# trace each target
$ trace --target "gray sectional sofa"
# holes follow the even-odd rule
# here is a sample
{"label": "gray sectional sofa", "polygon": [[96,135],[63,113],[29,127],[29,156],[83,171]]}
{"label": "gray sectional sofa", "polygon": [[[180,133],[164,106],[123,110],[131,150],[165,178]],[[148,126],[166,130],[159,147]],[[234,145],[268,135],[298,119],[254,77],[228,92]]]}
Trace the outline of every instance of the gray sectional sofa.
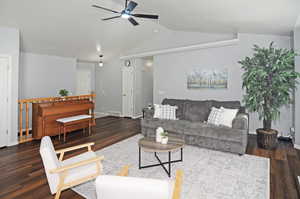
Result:
{"label": "gray sectional sofa", "polygon": [[[249,126],[248,114],[245,112],[245,108],[241,106],[240,101],[217,101],[213,100],[199,101],[172,99],[164,99],[162,104],[167,104],[178,107],[176,114],[177,120],[166,120],[153,118],[154,110],[146,108],[144,110],[144,117],[141,121],[142,134],[145,136],[155,137],[157,127],[162,127],[171,134],[182,137],[185,140],[186,144],[217,150],[228,152],[236,153],[241,155],[245,153],[246,149],[249,130],[248,126]],[[218,126],[206,123],[210,110],[213,106],[218,108],[222,106],[225,108],[231,108],[240,109],[232,124],[232,128],[222,126]]]}

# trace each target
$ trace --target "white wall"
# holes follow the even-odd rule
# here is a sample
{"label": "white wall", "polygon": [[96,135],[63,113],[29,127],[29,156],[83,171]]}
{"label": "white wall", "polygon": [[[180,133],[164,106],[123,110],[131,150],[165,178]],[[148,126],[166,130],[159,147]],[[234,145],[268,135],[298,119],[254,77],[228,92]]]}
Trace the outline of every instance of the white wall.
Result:
{"label": "white wall", "polygon": [[17,137],[18,121],[18,98],[19,76],[19,53],[20,45],[19,30],[17,29],[2,27],[0,27],[0,54],[8,55],[12,57],[12,67],[11,72],[12,76],[12,80],[11,107],[11,122],[9,131],[9,141],[8,145],[13,145],[18,143]]}
{"label": "white wall", "polygon": [[[204,49],[196,51],[191,51],[169,54],[154,56],[154,103],[160,103],[165,98],[175,98],[201,100],[207,99],[228,100],[241,100],[244,92],[242,89],[242,78],[241,76],[243,72],[240,65],[237,62],[247,56],[251,56],[252,52],[253,44],[257,44],[261,46],[268,46],[271,41],[274,41],[278,47],[286,48],[290,48],[290,38],[286,37],[267,35],[239,34],[240,41],[238,45],[216,48]],[[229,88],[225,90],[210,90],[206,89],[196,90],[191,90],[187,89],[187,73],[194,68],[228,68],[229,72]],[[282,108],[281,120],[274,124],[274,128],[278,129],[284,133],[288,133],[289,129],[292,125],[292,116],[291,109]],[[258,120],[256,114],[251,114],[250,123],[251,132],[263,125]]]}
{"label": "white wall", "polygon": [[[298,85],[298,88],[295,93],[295,122],[294,120],[295,126],[295,143],[298,145],[300,145],[300,85]],[[299,20],[298,24],[295,28],[294,33],[294,47],[297,53],[300,54],[300,17]],[[298,72],[300,72],[300,56],[297,56],[296,59],[295,66],[295,70]]]}
{"label": "white wall", "polygon": [[104,114],[116,115],[120,115],[122,111],[122,78],[121,65],[122,61],[118,59],[117,59],[110,62],[105,62],[103,67],[102,68],[98,67],[96,67],[96,95],[97,93],[96,102],[96,112],[98,112]]}
{"label": "white wall", "polygon": [[[58,96],[58,91],[61,89],[66,89],[70,91],[70,95],[76,94],[76,58],[69,58],[37,54],[21,52],[20,59],[20,89],[19,93],[20,95],[20,99],[34,98],[45,97],[51,97]],[[25,127],[25,110],[23,113],[23,130]],[[33,117],[32,116],[31,107],[30,105],[29,118]],[[29,123],[29,127],[32,128],[32,122],[30,118]]]}
{"label": "white wall", "polygon": [[70,58],[54,56],[44,55],[39,54],[27,53],[22,52],[20,59],[20,97],[24,98],[45,97],[58,96],[58,91],[61,89],[65,89],[70,90],[71,94],[75,94],[76,88],[76,58]]}
{"label": "white wall", "polygon": [[[142,106],[143,108],[149,105],[149,104],[153,104],[153,67],[153,57],[148,58],[144,59],[142,73]],[[152,64],[152,65],[148,65],[148,63]]]}
{"label": "white wall", "polygon": [[213,42],[222,40],[226,40],[234,38],[236,38],[236,34],[217,34],[211,33],[193,32],[175,31],[165,28],[161,27],[161,28],[158,33],[154,33],[155,35],[150,39],[138,44],[138,46],[134,48],[127,51],[126,55],[151,51],[166,49],[186,46],[191,45],[199,44],[209,42]]}
{"label": "white wall", "polygon": [[[110,62],[106,62],[102,68],[96,66],[96,92],[97,96],[96,101],[96,112],[102,115],[122,115],[122,70],[121,70],[124,65],[124,60],[115,60]],[[142,108],[153,102],[153,71],[152,67],[145,66],[148,60],[142,59],[132,59],[131,62],[131,66],[134,67],[134,104],[134,117],[142,116]]]}
{"label": "white wall", "polygon": [[77,68],[77,73],[81,71],[89,71],[91,75],[91,91],[94,92],[96,91],[96,79],[95,81],[96,77],[96,68],[95,70],[96,65],[95,63],[85,62],[77,62],[77,65],[76,70]]}
{"label": "white wall", "polygon": [[142,105],[143,99],[142,91],[143,89],[143,83],[142,85],[143,77],[143,68],[144,60],[140,59],[133,59],[132,61],[131,59],[131,64],[134,69],[134,81],[133,85],[134,85],[133,91],[134,101],[133,103],[134,107],[134,117],[137,117],[142,115],[143,103]]}
{"label": "white wall", "polygon": [[152,61],[150,58],[139,58],[131,60],[132,65],[134,68],[134,117],[137,117],[142,116],[142,109],[148,105],[153,103],[153,71],[152,66],[150,67],[146,65],[147,62]]}

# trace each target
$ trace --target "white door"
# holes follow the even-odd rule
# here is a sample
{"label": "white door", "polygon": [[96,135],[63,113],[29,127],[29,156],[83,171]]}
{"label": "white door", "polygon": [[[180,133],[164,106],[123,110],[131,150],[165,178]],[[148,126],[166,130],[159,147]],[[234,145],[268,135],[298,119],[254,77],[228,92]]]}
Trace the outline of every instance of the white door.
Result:
{"label": "white door", "polygon": [[133,98],[134,72],[133,67],[123,67],[122,74],[122,113],[123,117],[133,117],[133,110],[134,112],[133,104],[134,106]]}
{"label": "white door", "polygon": [[76,93],[77,95],[81,95],[90,94],[91,92],[91,70],[77,69],[77,86]]}
{"label": "white door", "polygon": [[7,57],[1,57],[0,55],[0,92],[1,90],[0,99],[0,143],[0,147],[6,146],[7,145],[8,137],[8,121],[9,123],[8,116],[8,94],[9,76],[9,58]]}

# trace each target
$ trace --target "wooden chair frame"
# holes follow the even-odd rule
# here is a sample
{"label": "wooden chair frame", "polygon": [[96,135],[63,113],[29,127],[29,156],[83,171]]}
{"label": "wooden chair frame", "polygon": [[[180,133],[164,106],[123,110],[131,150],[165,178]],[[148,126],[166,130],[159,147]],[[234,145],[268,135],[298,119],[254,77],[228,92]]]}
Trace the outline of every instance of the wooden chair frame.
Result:
{"label": "wooden chair frame", "polygon": [[[176,173],[174,188],[173,192],[172,199],[180,199],[182,187],[183,179],[183,171],[181,170],[177,170]],[[118,176],[128,176],[129,172],[129,167],[131,166],[124,166],[118,174]]]}
{"label": "wooden chair frame", "polygon": [[[104,158],[104,156],[100,156],[102,157],[97,157],[75,163],[50,170],[50,173],[55,173],[59,174],[59,178],[60,178],[55,197],[55,199],[59,199],[62,191],[69,188],[83,183],[91,180],[94,179],[101,174],[101,162]],[[96,163],[97,167],[97,171],[96,173],[67,183],[63,182],[68,175],[68,171],[71,169],[83,166],[92,163]],[[95,143],[88,143],[80,145],[58,150],[56,150],[56,153],[60,155],[58,160],[62,161],[65,153],[71,151],[87,147],[88,151],[92,151],[91,146],[95,145],[93,144]]]}

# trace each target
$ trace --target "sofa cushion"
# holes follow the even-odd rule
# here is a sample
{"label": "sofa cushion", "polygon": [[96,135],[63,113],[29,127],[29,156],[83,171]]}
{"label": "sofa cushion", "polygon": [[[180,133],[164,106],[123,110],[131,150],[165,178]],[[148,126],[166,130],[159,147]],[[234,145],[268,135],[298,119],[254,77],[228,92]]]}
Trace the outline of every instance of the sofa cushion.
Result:
{"label": "sofa cushion", "polygon": [[212,105],[211,101],[186,101],[184,111],[184,120],[193,121],[200,121],[202,122],[207,121],[210,111]]}
{"label": "sofa cushion", "polygon": [[228,127],[221,126],[217,126],[212,124],[208,124],[200,122],[192,122],[186,121],[184,133],[184,135],[194,135],[196,140],[197,137],[206,137],[219,140],[222,140],[234,142],[241,142],[243,137],[242,131],[237,129],[233,129]]}
{"label": "sofa cushion", "polygon": [[176,116],[179,120],[184,118],[184,114],[183,116],[184,110],[184,104],[186,100],[178,99],[167,99],[167,98],[163,100],[162,103],[163,105],[167,105],[176,106],[179,108],[176,111]]}
{"label": "sofa cushion", "polygon": [[154,119],[143,119],[141,122],[142,126],[147,128],[151,128],[155,129],[159,127],[162,127],[165,131],[170,132],[182,133],[183,135],[183,132],[186,127],[186,121],[182,120],[170,120],[158,119],[152,118]]}

